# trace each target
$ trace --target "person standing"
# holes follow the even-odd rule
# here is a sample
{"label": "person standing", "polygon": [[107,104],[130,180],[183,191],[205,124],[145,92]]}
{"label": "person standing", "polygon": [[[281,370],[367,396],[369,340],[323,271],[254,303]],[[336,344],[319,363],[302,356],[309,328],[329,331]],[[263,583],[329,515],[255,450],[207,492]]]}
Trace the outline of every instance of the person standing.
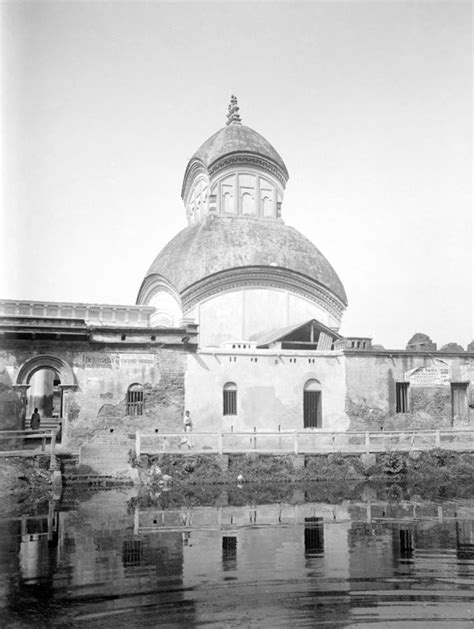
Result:
{"label": "person standing", "polygon": [[[183,423],[184,433],[192,433],[192,422],[189,410],[186,410],[184,416]],[[192,439],[189,435],[189,437],[184,437],[180,445],[187,445],[190,450],[193,446]]]}
{"label": "person standing", "polygon": [[32,430],[39,430],[40,426],[40,415],[38,411],[38,408],[35,408],[33,413],[31,417],[30,425]]}

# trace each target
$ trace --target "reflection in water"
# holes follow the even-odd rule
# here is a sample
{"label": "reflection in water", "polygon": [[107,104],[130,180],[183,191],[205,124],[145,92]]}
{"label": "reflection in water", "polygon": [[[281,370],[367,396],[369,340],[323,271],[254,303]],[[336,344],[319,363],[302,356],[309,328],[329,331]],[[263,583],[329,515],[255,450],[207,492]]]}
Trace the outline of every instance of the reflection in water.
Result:
{"label": "reflection in water", "polygon": [[7,619],[4,626],[79,627],[215,626],[256,626],[326,625],[344,627],[372,623],[410,627],[417,621],[465,626],[472,620],[474,608],[474,503],[468,499],[443,502],[378,500],[373,491],[364,491],[359,500],[341,500],[335,504],[304,499],[304,493],[295,491],[287,501],[259,504],[255,493],[245,505],[243,497],[230,492],[219,496],[218,506],[174,506],[170,495],[166,509],[160,500],[142,502],[125,491],[103,491],[78,499],[70,496],[61,506],[51,503],[35,514],[1,520],[0,616]]}

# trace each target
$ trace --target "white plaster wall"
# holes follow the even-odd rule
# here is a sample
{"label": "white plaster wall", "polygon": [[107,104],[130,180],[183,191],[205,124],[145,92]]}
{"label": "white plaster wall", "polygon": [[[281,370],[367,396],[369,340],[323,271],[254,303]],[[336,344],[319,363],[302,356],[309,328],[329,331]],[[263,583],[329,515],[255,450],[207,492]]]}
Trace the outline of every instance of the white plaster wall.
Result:
{"label": "white plaster wall", "polygon": [[[331,578],[343,580],[350,576],[350,562],[348,542],[348,533],[350,526],[349,515],[346,508],[322,503],[310,503],[299,505],[292,505],[280,503],[253,507],[225,507],[221,510],[222,530],[194,530],[190,533],[189,544],[183,548],[183,579],[185,587],[192,587],[199,583],[203,573],[220,580],[225,569],[222,559],[222,537],[226,535],[235,535],[237,540],[235,568],[232,572],[241,582],[254,582],[260,578],[266,580],[270,569],[277,573],[284,572],[287,577],[297,578],[308,565],[308,560],[305,556],[304,537],[304,518],[314,516],[323,518],[324,552],[316,561],[320,569]],[[205,508],[208,512],[207,527],[216,527],[217,509]],[[265,525],[265,528],[248,527],[252,513],[256,515],[256,524]],[[279,518],[285,525],[292,525],[292,535],[288,536],[287,526],[278,526]],[[335,524],[333,518],[336,513],[338,520],[345,520]]]}
{"label": "white plaster wall", "polygon": [[298,295],[292,294],[287,291],[270,288],[241,288],[216,295],[201,303],[197,309],[187,313],[186,316],[195,316],[200,327],[200,347],[212,346],[217,347],[228,341],[241,340],[247,340],[254,335],[261,334],[274,330],[301,323],[313,318],[328,326],[339,328],[339,323],[320,306]]}
{"label": "white plaster wall", "polygon": [[152,297],[147,305],[154,307],[155,311],[150,318],[150,323],[152,327],[175,327],[179,325],[182,319],[182,312],[181,307],[175,297],[165,290],[158,290]]}
{"label": "white plaster wall", "polygon": [[[325,353],[281,352],[280,356],[263,350],[252,353],[230,353],[203,351],[189,356],[185,378],[185,407],[190,409],[195,430],[200,431],[230,430],[232,426],[235,431],[252,429],[277,431],[279,425],[281,430],[303,430],[303,388],[306,381],[315,378],[321,383],[322,399],[322,428],[330,430],[346,430],[349,424],[345,411],[345,364],[343,355],[335,352]],[[236,416],[223,416],[223,387],[226,382],[235,382],[238,388]]]}

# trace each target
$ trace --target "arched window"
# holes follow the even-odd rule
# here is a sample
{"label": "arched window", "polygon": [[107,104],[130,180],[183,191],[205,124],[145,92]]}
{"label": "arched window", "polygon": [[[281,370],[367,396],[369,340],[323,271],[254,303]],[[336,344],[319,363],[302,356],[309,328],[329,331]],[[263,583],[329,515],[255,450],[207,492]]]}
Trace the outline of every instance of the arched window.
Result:
{"label": "arched window", "polygon": [[306,382],[304,386],[303,398],[304,416],[304,428],[322,428],[321,396],[321,386],[318,380],[312,379]]}
{"label": "arched window", "polygon": [[127,415],[134,416],[143,415],[144,403],[144,387],[140,384],[133,384],[129,386],[127,393]]}
{"label": "arched window", "polygon": [[235,383],[226,383],[223,388],[223,415],[237,415],[237,387]]}
{"label": "arched window", "polygon": [[250,193],[246,192],[242,194],[242,213],[248,215],[254,214],[255,212],[254,200]]}
{"label": "arched window", "polygon": [[272,201],[271,201],[270,197],[266,196],[263,196],[262,200],[263,214],[264,216],[268,217],[273,215]]}
{"label": "arched window", "polygon": [[224,212],[228,214],[229,214],[233,213],[234,209],[233,204],[233,198],[230,192],[225,192],[223,197],[224,203]]}

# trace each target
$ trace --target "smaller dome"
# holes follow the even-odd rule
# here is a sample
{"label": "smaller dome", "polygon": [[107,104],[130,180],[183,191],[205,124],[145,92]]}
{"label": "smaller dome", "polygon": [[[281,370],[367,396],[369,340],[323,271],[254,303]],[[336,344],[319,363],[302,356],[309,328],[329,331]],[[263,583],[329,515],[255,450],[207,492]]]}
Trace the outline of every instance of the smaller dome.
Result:
{"label": "smaller dome", "polygon": [[282,158],[270,143],[261,135],[249,127],[239,124],[231,124],[218,131],[204,142],[201,146],[194,154],[190,161],[191,162],[196,159],[201,161],[208,169],[218,160],[228,155],[236,153],[251,153],[269,159],[281,169],[287,181],[288,173]]}
{"label": "smaller dome", "polygon": [[226,126],[215,133],[204,142],[191,158],[187,165],[183,180],[181,196],[184,200],[189,185],[196,173],[203,169],[207,172],[208,177],[225,167],[229,162],[246,164],[253,163],[276,176],[284,188],[289,176],[284,161],[272,145],[261,135],[249,127],[242,125],[236,97],[232,95],[228,110]]}

